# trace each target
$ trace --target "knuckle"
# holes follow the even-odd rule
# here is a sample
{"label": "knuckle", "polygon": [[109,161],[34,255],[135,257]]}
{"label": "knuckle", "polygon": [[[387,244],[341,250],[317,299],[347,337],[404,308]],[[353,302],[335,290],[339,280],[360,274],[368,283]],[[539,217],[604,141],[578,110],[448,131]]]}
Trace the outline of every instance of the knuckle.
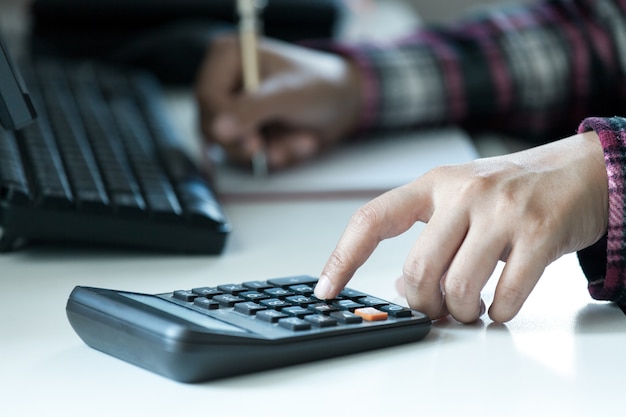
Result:
{"label": "knuckle", "polygon": [[520,289],[516,287],[508,285],[498,287],[498,296],[499,302],[505,305],[516,305],[525,298],[525,293]]}
{"label": "knuckle", "polygon": [[429,283],[428,277],[435,278],[437,283],[439,283],[439,277],[435,277],[437,273],[434,267],[427,262],[423,262],[416,258],[408,258],[404,263],[402,271],[406,286],[412,290],[418,292],[426,290],[432,286]]}
{"label": "knuckle", "polygon": [[373,201],[361,207],[352,215],[352,226],[359,231],[366,231],[374,229],[380,222],[380,216],[378,207],[376,203]]}
{"label": "knuckle", "polygon": [[351,266],[354,262],[354,259],[348,255],[349,254],[338,246],[331,254],[328,259],[327,264],[327,269],[332,272],[343,271],[347,269],[350,264]]}
{"label": "knuckle", "polygon": [[475,292],[474,288],[470,281],[462,279],[461,280],[448,278],[445,282],[444,287],[445,291],[446,299],[453,301],[457,303],[462,302],[469,299],[469,297],[474,296]]}

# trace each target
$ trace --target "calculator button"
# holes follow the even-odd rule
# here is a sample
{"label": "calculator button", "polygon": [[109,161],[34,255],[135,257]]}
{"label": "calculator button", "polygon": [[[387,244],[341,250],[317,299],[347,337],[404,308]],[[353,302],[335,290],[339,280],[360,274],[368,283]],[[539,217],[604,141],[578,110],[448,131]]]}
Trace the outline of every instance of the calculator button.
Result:
{"label": "calculator button", "polygon": [[247,291],[248,291],[248,288],[244,287],[243,285],[237,284],[225,284],[223,285],[219,285],[217,288],[225,293],[236,295],[242,292]]}
{"label": "calculator button", "polygon": [[310,323],[314,326],[317,327],[331,327],[337,325],[337,320],[333,317],[322,315],[310,315],[303,318]]}
{"label": "calculator button", "polygon": [[253,301],[258,300],[265,299],[269,298],[269,296],[265,294],[261,293],[257,291],[247,291],[239,294],[239,297],[249,301]]}
{"label": "calculator button", "polygon": [[217,301],[203,297],[197,297],[194,301],[194,305],[198,306],[199,307],[210,310],[218,309],[219,308],[219,304]]}
{"label": "calculator button", "polygon": [[254,315],[258,312],[266,309],[266,308],[255,303],[253,302],[249,301],[247,302],[243,302],[235,304],[234,309],[239,312],[249,315]]}
{"label": "calculator button", "polygon": [[183,301],[188,302],[192,302],[197,296],[197,295],[187,290],[177,290],[173,292],[173,298]]}
{"label": "calculator button", "polygon": [[367,321],[382,321],[388,319],[388,313],[378,310],[372,307],[366,307],[360,308],[355,310],[354,313],[362,318]]}
{"label": "calculator button", "polygon": [[198,288],[193,288],[192,291],[195,294],[202,297],[211,298],[217,295],[219,295],[223,294],[223,291],[216,289],[218,288],[212,287],[200,287]]}
{"label": "calculator button", "polygon": [[356,309],[364,307],[364,305],[356,302],[352,300],[347,299],[345,300],[334,300],[333,299],[332,304],[339,308],[341,310],[346,310],[353,311]]}
{"label": "calculator button", "polygon": [[329,304],[321,303],[317,303],[319,304],[314,304],[307,306],[308,309],[316,313],[324,314],[327,315],[333,312],[338,311],[337,307]]}
{"label": "calculator button", "polygon": [[367,296],[367,294],[354,290],[348,288],[344,288],[340,293],[339,295],[346,298],[355,299],[361,298]]}
{"label": "calculator button", "polygon": [[399,318],[408,317],[412,317],[412,310],[406,307],[401,306],[393,304],[388,305],[379,307],[380,310],[388,313],[390,316]]}
{"label": "calculator button", "polygon": [[266,281],[247,281],[249,282],[244,282],[242,285],[249,289],[259,291],[272,287],[273,286]]}
{"label": "calculator button", "polygon": [[261,310],[263,311],[259,311],[256,315],[257,319],[259,319],[267,322],[274,323],[278,322],[280,319],[289,317],[287,315],[277,310]]}
{"label": "calculator button", "polygon": [[308,296],[313,294],[314,289],[310,286],[305,284],[298,284],[300,285],[294,285],[287,288],[296,294]]}
{"label": "calculator button", "polygon": [[264,293],[269,295],[270,297],[279,298],[285,298],[285,297],[294,295],[294,293],[286,289],[285,289],[278,287],[273,287],[264,290]]}
{"label": "calculator button", "polygon": [[313,312],[302,307],[298,306],[290,306],[292,307],[287,307],[283,309],[282,308],[282,312],[287,314],[287,315],[300,318],[304,318],[305,316],[313,314]]}
{"label": "calculator button", "polygon": [[307,330],[311,328],[311,324],[303,320],[296,317],[290,317],[288,318],[280,319],[278,322],[280,326],[284,327],[291,330],[298,331],[303,330]]}
{"label": "calculator button", "polygon": [[318,303],[318,300],[313,298],[302,295],[297,295],[293,296],[290,296],[285,298],[285,300],[291,303],[304,307],[309,306],[307,305]]}
{"label": "calculator button", "polygon": [[341,323],[346,324],[357,324],[362,322],[363,318],[351,312],[347,311],[334,311],[329,314],[329,316],[337,320]]}
{"label": "calculator button", "polygon": [[260,304],[268,308],[279,310],[285,307],[291,306],[292,304],[286,301],[275,298],[269,298],[260,301]]}
{"label": "calculator button", "polygon": [[237,303],[242,302],[245,300],[244,299],[234,295],[228,294],[224,294],[216,296],[213,299],[218,302],[219,302],[220,305],[227,307],[232,307]]}
{"label": "calculator button", "polygon": [[386,301],[370,296],[365,296],[367,297],[359,298],[358,302],[366,306],[373,307],[377,308],[381,306],[387,305],[390,304]]}
{"label": "calculator button", "polygon": [[281,278],[277,278],[268,280],[268,283],[273,284],[271,285],[282,287],[286,287],[294,285],[305,284],[309,284],[311,285],[317,283],[317,279],[310,276],[302,275],[300,276],[287,277]]}

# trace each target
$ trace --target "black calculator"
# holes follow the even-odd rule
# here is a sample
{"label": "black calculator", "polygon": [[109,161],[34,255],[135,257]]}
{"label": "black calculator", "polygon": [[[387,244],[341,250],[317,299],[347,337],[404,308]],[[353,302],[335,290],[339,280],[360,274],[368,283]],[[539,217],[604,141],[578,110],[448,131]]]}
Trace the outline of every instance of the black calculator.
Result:
{"label": "black calculator", "polygon": [[75,287],[68,300],[66,310],[69,321],[76,332],[87,345],[118,358],[174,380],[185,382],[201,382],[360,352],[417,341],[425,337],[431,328],[431,321],[425,314],[353,289],[345,288],[336,299],[320,300],[312,294],[318,278],[303,275],[263,280],[179,290],[161,294],[146,294],[80,286]]}

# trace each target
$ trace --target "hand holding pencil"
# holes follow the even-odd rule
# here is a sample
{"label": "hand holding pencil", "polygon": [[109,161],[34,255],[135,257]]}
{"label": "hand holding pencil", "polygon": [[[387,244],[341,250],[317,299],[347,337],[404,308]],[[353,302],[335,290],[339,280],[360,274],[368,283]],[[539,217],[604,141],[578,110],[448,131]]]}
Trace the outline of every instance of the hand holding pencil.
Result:
{"label": "hand holding pencil", "polygon": [[310,160],[348,136],[356,126],[360,112],[360,86],[357,71],[349,61],[338,55],[322,52],[267,38],[256,38],[256,31],[242,23],[238,32],[220,36],[213,40],[198,74],[196,89],[202,133],[206,141],[220,146],[230,161],[246,167],[256,164],[257,174],[263,175],[265,164],[272,172]]}

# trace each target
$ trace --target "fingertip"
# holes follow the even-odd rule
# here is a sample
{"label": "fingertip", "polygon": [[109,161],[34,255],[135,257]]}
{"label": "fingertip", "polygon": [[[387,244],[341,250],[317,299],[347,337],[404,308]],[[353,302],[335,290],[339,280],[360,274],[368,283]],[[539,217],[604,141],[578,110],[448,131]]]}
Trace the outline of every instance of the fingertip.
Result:
{"label": "fingertip", "polygon": [[492,308],[490,308],[488,313],[489,317],[493,322],[501,324],[505,323],[509,321],[514,317],[509,314],[502,314],[496,311]]}
{"label": "fingertip", "polygon": [[322,300],[330,298],[334,298],[333,291],[333,286],[329,278],[325,275],[321,275],[319,279],[317,284],[314,289],[314,295],[318,298]]}

